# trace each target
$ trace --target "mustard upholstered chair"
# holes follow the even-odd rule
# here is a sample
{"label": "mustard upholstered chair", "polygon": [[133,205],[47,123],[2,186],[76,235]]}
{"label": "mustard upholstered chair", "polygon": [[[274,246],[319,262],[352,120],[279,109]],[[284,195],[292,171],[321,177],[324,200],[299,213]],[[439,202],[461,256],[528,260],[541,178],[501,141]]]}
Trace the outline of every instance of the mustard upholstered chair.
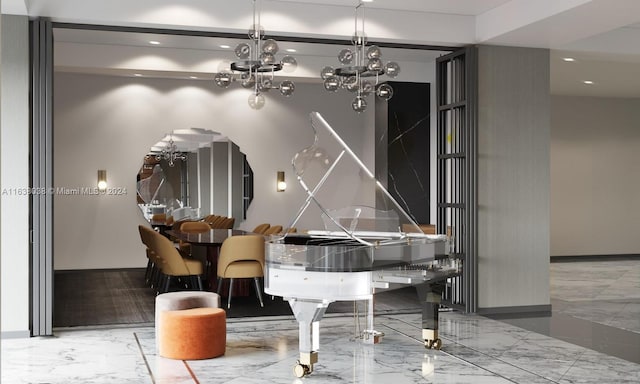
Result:
{"label": "mustard upholstered chair", "polygon": [[225,229],[233,229],[234,224],[235,220],[233,217],[227,217],[226,216],[220,225],[220,228]]}
{"label": "mustard upholstered chair", "polygon": [[181,287],[194,289],[203,290],[202,276],[204,272],[204,268],[203,263],[199,260],[184,258],[174,246],[173,242],[160,234],[152,230],[150,245],[151,243],[151,249],[162,261],[161,269],[162,277],[161,281],[158,287],[158,292],[168,292],[170,288],[171,282],[179,282]]}
{"label": "mustard upholstered chair", "polygon": [[145,283],[153,287],[154,287],[155,278],[159,272],[162,262],[157,256],[151,249],[151,236],[150,232],[156,232],[152,230],[152,229],[142,225],[139,225],[138,228],[140,237],[142,242],[146,247],[146,256],[148,260],[147,266],[145,274]]}
{"label": "mustard upholstered chair", "polygon": [[[180,223],[178,229],[180,232],[193,233],[201,233],[208,232],[211,228],[209,224],[203,221],[185,221]],[[183,241],[178,241],[178,247],[181,253],[185,255],[191,255],[192,251],[191,244],[187,242]]]}
{"label": "mustard upholstered chair", "polygon": [[281,233],[283,228],[282,227],[281,225],[270,226],[263,234],[264,236],[273,235]]}
{"label": "mustard upholstered chair", "polygon": [[215,220],[218,216],[214,214],[209,215],[205,216],[202,220],[210,224]]}
{"label": "mustard upholstered chair", "polygon": [[213,217],[206,221],[210,224],[210,226],[215,229],[217,228],[220,228],[220,224],[224,221],[225,217],[224,216],[212,215]]}
{"label": "mustard upholstered chair", "polygon": [[263,234],[270,226],[270,224],[268,223],[264,223],[255,227],[252,231],[254,233],[259,234]]}
{"label": "mustard upholstered chair", "polygon": [[153,214],[151,218],[152,221],[161,222],[166,222],[167,216],[166,218],[166,214],[162,213],[163,214]]}
{"label": "mustard upholstered chair", "polygon": [[242,235],[228,237],[223,243],[220,250],[217,268],[218,279],[217,292],[220,293],[222,283],[224,279],[230,279],[228,294],[228,300],[227,307],[230,308],[231,299],[233,290],[233,283],[235,278],[253,278],[257,295],[261,306],[264,307],[259,279],[264,276],[265,248],[265,241],[263,235]]}
{"label": "mustard upholstered chair", "polygon": [[182,223],[178,229],[182,232],[195,233],[199,233],[208,232],[211,228],[211,226],[207,223],[203,221],[188,221]]}

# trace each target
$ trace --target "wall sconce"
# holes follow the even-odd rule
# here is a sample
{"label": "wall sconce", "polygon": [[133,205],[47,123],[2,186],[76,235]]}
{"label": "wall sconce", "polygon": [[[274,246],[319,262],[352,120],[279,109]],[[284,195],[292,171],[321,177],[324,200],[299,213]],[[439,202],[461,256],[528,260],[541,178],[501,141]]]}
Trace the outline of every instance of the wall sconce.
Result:
{"label": "wall sconce", "polygon": [[98,170],[98,177],[97,175],[98,181],[97,186],[100,191],[102,191],[106,190],[107,186],[107,179],[106,170]]}
{"label": "wall sconce", "polygon": [[276,187],[277,192],[281,192],[285,191],[286,187],[285,176],[285,172],[283,171],[278,171],[277,174],[277,189]]}

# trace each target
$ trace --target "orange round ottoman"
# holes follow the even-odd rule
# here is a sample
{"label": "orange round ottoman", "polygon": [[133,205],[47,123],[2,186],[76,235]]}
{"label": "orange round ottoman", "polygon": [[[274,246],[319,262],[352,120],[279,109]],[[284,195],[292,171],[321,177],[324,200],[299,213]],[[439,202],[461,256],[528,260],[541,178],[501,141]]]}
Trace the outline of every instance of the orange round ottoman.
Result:
{"label": "orange round ottoman", "polygon": [[226,312],[220,308],[203,307],[190,309],[162,311],[160,315],[160,327],[158,331],[159,351],[160,356],[173,359],[186,360],[193,360],[213,358],[224,354],[226,346]]}

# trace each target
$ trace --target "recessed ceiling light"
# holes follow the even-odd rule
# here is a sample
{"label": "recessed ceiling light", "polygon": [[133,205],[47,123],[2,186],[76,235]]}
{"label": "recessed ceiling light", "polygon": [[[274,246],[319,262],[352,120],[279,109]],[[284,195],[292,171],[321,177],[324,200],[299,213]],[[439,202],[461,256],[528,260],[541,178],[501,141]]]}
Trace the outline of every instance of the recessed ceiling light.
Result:
{"label": "recessed ceiling light", "polygon": [[286,52],[294,53],[298,51],[297,50],[292,48],[288,48],[290,49],[286,49]]}
{"label": "recessed ceiling light", "polygon": [[196,76],[189,76],[190,79],[198,79],[198,77]]}
{"label": "recessed ceiling light", "polygon": [[360,0],[363,2],[373,2],[373,0]]}
{"label": "recessed ceiling light", "polygon": [[567,57],[563,58],[563,61],[568,62],[574,62],[575,60],[575,59],[570,57]]}
{"label": "recessed ceiling light", "polygon": [[585,84],[591,85],[595,83],[594,82],[590,80],[586,80],[582,82]]}
{"label": "recessed ceiling light", "polygon": [[154,45],[158,45],[161,43],[158,41],[149,41],[149,44]]}
{"label": "recessed ceiling light", "polygon": [[230,47],[229,45],[220,45],[220,48],[227,49],[231,48]]}
{"label": "recessed ceiling light", "polygon": [[142,75],[142,74],[137,73],[135,74],[134,75],[134,76],[139,77],[143,76]]}

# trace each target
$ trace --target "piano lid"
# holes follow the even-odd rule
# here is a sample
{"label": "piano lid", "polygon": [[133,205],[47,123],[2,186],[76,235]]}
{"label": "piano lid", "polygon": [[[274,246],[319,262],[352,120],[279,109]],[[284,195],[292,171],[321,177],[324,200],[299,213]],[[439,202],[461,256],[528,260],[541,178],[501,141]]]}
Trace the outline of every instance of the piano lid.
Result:
{"label": "piano lid", "polygon": [[[386,180],[377,180],[373,173],[322,116],[314,111],[310,115],[311,128],[314,134],[314,142],[294,155],[292,162],[293,170],[299,183],[306,193],[306,199],[288,227],[307,228],[310,235],[337,237],[345,237],[367,246],[388,244],[406,241],[407,237],[426,237],[414,220],[404,209],[402,205],[385,188]],[[316,227],[308,227],[309,223],[318,223]],[[349,127],[341,128],[347,135]],[[357,148],[361,153],[367,148]],[[321,224],[317,218],[322,218]]]}

